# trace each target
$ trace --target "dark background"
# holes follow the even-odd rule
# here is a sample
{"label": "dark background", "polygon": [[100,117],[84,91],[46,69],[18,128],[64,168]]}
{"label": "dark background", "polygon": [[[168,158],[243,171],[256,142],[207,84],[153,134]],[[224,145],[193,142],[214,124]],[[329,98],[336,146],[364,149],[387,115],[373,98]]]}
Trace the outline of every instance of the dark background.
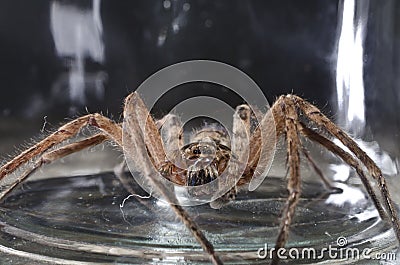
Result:
{"label": "dark background", "polygon": [[[332,118],[336,115],[335,75],[336,59],[342,1],[297,0],[264,1],[260,0],[238,1],[225,0],[219,1],[155,1],[151,0],[129,1],[101,1],[102,41],[104,45],[104,62],[97,62],[88,56],[84,59],[85,74],[90,75],[101,72],[105,74],[103,95],[98,95],[87,85],[84,101],[70,99],[66,80],[56,88],[63,76],[67,76],[73,59],[71,56],[58,56],[50,24],[51,7],[54,1],[35,1],[8,0],[0,2],[0,78],[1,82],[0,111],[0,136],[5,144],[0,147],[0,152],[8,151],[16,136],[26,137],[40,133],[45,116],[52,129],[67,117],[72,117],[89,112],[102,112],[118,119],[122,110],[123,98],[138,87],[147,77],[166,66],[186,60],[199,59],[217,60],[239,68],[256,81],[271,102],[280,94],[294,93],[313,102]],[[374,136],[384,127],[389,125],[392,137],[398,137],[399,120],[395,106],[399,105],[398,79],[398,33],[396,16],[400,6],[393,0],[369,1],[368,34],[365,43],[365,88],[368,125]],[[72,6],[79,10],[90,10],[93,1],[56,1],[63,5]],[[172,101],[166,100],[158,107],[166,108],[180,100],[175,94]],[[173,23],[179,18],[179,30],[174,32]],[[159,43],[160,35],[165,41]]]}

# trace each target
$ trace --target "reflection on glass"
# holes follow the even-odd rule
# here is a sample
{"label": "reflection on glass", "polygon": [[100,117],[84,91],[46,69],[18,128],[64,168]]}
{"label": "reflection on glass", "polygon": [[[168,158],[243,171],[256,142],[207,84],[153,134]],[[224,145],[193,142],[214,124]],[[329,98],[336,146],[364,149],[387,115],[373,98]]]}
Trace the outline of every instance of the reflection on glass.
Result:
{"label": "reflection on glass", "polygon": [[339,113],[338,122],[347,130],[356,133],[362,133],[365,125],[364,87],[363,74],[363,43],[365,36],[368,17],[368,12],[369,0],[355,2],[355,0],[344,0],[343,5],[341,31],[338,44],[336,78],[337,96]]}
{"label": "reflection on glass", "polygon": [[101,72],[90,74],[85,74],[85,59],[89,58],[95,62],[100,63],[104,63],[104,46],[102,38],[102,24],[100,14],[100,0],[93,0],[91,9],[86,9],[71,4],[67,4],[57,1],[51,2],[51,13],[50,17],[51,23],[51,30],[54,40],[57,55],[61,57],[70,59],[68,76],[62,76],[54,83],[53,90],[60,90],[67,84],[69,96],[71,103],[82,105],[85,103],[85,89],[93,89],[97,98],[103,98],[104,90],[103,83],[106,77],[105,73]]}
{"label": "reflection on glass", "polygon": [[[368,18],[371,13],[369,0],[364,1],[354,0],[343,0],[340,10],[341,21],[337,52],[336,79],[336,90],[338,106],[336,121],[347,131],[351,133],[357,143],[378,166],[386,176],[394,176],[398,174],[398,168],[395,160],[386,152],[384,152],[377,141],[365,141],[359,138],[369,136],[367,129],[366,122],[365,90],[364,81],[364,72],[365,40],[367,33],[367,26]],[[352,174],[350,168],[347,164],[337,164],[333,163],[329,165],[329,170],[333,171],[333,179],[336,181],[347,181]],[[355,195],[359,192],[353,187],[351,193],[343,188],[344,193],[339,196],[332,195],[327,202],[340,205],[347,201],[354,204],[360,199]],[[348,150],[339,140],[335,140],[335,144],[339,145],[343,150]]]}

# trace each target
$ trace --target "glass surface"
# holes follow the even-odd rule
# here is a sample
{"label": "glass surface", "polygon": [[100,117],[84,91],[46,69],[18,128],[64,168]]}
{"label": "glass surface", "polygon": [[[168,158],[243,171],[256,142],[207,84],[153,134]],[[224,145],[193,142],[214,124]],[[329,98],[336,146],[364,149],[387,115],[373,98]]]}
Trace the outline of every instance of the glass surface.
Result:
{"label": "glass surface", "polygon": [[[271,103],[281,94],[294,93],[314,103],[329,117],[351,134],[383,171],[394,201],[400,203],[399,164],[400,120],[397,110],[400,99],[399,84],[398,21],[399,5],[395,0],[375,1],[208,1],[140,1],[119,3],[108,1],[88,1],[48,1],[25,3],[22,8],[16,1],[3,1],[0,5],[0,35],[3,40],[0,45],[2,92],[0,99],[0,152],[5,161],[25,148],[24,143],[32,137],[42,138],[66,120],[88,112],[103,112],[119,122],[123,98],[154,72],[177,62],[194,59],[209,59],[227,63],[240,69],[256,81]],[[10,194],[0,205],[0,264],[80,264],[86,262],[128,264],[208,264],[209,260],[196,241],[168,206],[151,198],[130,197],[112,169],[122,161],[122,152],[110,144],[104,144],[81,152],[44,167]],[[342,193],[328,190],[306,160],[302,160],[302,193],[286,247],[294,249],[338,247],[339,239],[346,239],[348,248],[360,250],[371,249],[370,255],[387,254],[383,264],[396,264],[392,252],[399,258],[396,238],[390,226],[381,220],[356,173],[339,159],[317,145],[305,140],[305,145],[324,174]],[[273,247],[278,231],[280,213],[287,196],[286,146],[280,141],[273,167],[263,184],[253,192],[242,190],[235,201],[219,210],[204,205],[186,208],[213,244],[226,264],[266,264],[265,260],[256,256],[260,248]],[[232,106],[242,103],[238,99],[205,83],[195,91],[178,89],[166,95],[152,111],[159,118],[182,100],[194,95],[203,94],[222,97]],[[379,264],[377,260],[331,258],[326,252],[322,259],[288,259],[283,264],[341,263],[348,264]],[[133,181],[131,186],[137,195],[147,196]],[[85,130],[80,137],[91,135],[91,130]],[[2,185],[9,182],[9,178],[2,180]]]}
{"label": "glass surface", "polygon": [[[171,264],[178,261],[199,264],[209,264],[208,259],[191,235],[175,216],[169,206],[153,199],[127,198],[128,194],[111,173],[81,176],[36,181],[25,185],[25,189],[14,193],[5,202],[7,206],[1,207],[2,233],[2,249],[7,255],[0,258],[3,263],[31,259],[38,262],[58,262],[67,263],[72,261],[127,264],[142,264],[152,262],[159,264]],[[282,193],[282,178],[271,177],[254,192],[244,192],[231,204],[220,210],[215,210],[206,205],[191,207],[187,209],[214,245],[226,264],[265,264],[265,260],[257,260],[257,250],[275,241],[277,230],[277,222],[285,198]],[[339,207],[332,205],[326,206],[326,195],[323,185],[313,184],[304,184],[305,191],[296,211],[296,218],[291,228],[292,233],[287,247],[294,248],[312,247],[319,250],[322,244],[336,246],[336,238],[345,237],[350,245],[361,249],[370,248],[379,253],[393,253],[391,228],[378,220],[372,206],[365,202]],[[136,194],[146,196],[140,188],[135,187]],[[293,260],[288,264],[299,264],[299,260]],[[330,260],[327,254],[324,259],[314,261]],[[8,255],[17,255],[17,259]]]}

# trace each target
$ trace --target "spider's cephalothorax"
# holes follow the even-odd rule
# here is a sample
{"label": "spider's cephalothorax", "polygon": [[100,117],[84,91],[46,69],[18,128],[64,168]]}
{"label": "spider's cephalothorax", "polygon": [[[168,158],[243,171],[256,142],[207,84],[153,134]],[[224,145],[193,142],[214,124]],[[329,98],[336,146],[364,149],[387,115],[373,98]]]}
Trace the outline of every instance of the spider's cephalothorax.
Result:
{"label": "spider's cephalothorax", "polygon": [[187,166],[186,172],[186,177],[185,186],[194,186],[206,184],[216,179],[225,169],[230,158],[231,154],[229,139],[227,133],[223,130],[215,126],[206,127],[194,134],[191,140],[191,143],[186,145],[181,148],[181,155]]}

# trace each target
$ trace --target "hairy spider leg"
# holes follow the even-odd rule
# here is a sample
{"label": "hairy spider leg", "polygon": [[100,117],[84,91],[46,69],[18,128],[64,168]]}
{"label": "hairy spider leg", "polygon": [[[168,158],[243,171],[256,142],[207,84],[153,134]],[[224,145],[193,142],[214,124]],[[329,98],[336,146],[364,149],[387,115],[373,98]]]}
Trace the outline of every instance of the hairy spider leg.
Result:
{"label": "hairy spider leg", "polygon": [[[383,198],[385,206],[399,242],[400,242],[400,222],[396,208],[388,190],[386,182],[382,172],[372,159],[359,147],[357,143],[346,134],[342,129],[337,126],[324,115],[314,106],[308,102],[297,96],[292,96],[293,100],[300,109],[311,121],[327,130],[332,135],[342,142],[352,153],[356,157],[358,158],[378,184],[380,192]],[[377,196],[368,182],[362,175],[360,177],[379,212],[382,218],[385,219],[381,208],[377,199]]]}
{"label": "hairy spider leg", "polygon": [[51,151],[45,152],[40,157],[33,165],[28,167],[22,174],[7,187],[1,191],[0,200],[4,199],[10,192],[16,188],[19,184],[30,176],[38,169],[45,164],[49,164],[55,161],[73,153],[78,152],[86,148],[97,145],[103,142],[109,137],[103,134],[98,134],[89,138],[76,142],[72,143]]}
{"label": "hairy spider leg", "polygon": [[5,164],[0,169],[0,180],[4,178],[7,175],[12,173],[20,166],[31,160],[58,144],[73,137],[86,125],[96,125],[102,131],[118,144],[122,146],[122,128],[109,119],[99,114],[90,114],[78,118],[65,124],[52,134],[26,150]]}
{"label": "hairy spider leg", "polygon": [[[137,161],[142,161],[138,165],[141,172],[161,194],[169,203],[171,207],[177,215],[190,231],[202,247],[204,251],[209,254],[211,261],[216,265],[224,264],[216,253],[212,244],[205,236],[198,225],[194,222],[182,206],[178,205],[175,197],[173,191],[169,191],[160,180],[159,173],[154,170],[159,168],[166,159],[161,138],[156,125],[145,105],[137,93],[134,92],[127,97],[124,110],[125,121],[128,131],[127,139],[123,140],[128,142],[126,143],[136,148],[129,148],[130,155]],[[149,153],[153,163],[153,166],[148,159],[147,152]]]}
{"label": "hairy spider leg", "polygon": [[300,157],[299,150],[301,147],[300,139],[298,134],[297,123],[298,120],[297,111],[294,105],[290,101],[289,97],[281,97],[273,107],[274,108],[278,108],[282,116],[276,116],[275,119],[284,120],[285,125],[284,130],[286,138],[289,173],[287,184],[287,189],[289,193],[288,197],[282,211],[282,214],[279,232],[277,239],[276,238],[275,250],[273,254],[273,259],[271,264],[279,264],[279,258],[276,252],[279,248],[283,248],[287,241],[291,223],[294,216],[295,209],[299,200],[301,193],[300,163]]}

